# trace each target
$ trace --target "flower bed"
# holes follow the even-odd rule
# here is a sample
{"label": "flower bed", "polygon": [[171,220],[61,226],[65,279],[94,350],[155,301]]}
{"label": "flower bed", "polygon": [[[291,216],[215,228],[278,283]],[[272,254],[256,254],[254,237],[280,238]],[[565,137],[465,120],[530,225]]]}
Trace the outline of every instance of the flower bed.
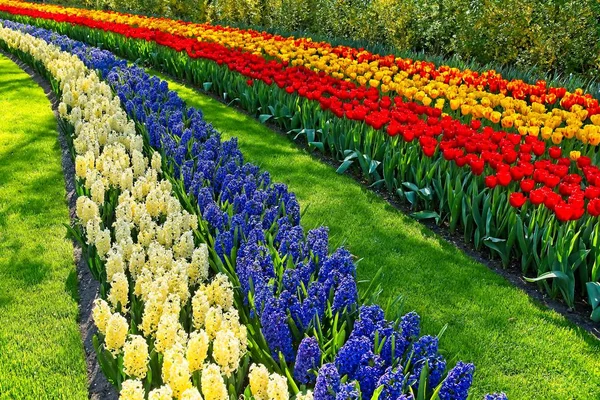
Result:
{"label": "flower bed", "polygon": [[[588,295],[594,321],[600,318],[599,298],[600,252],[595,244],[598,240],[598,215],[600,211],[600,182],[594,145],[595,112],[570,103],[571,95],[559,90],[563,109],[555,108],[544,119],[548,121],[565,112],[580,115],[566,117],[576,126],[591,118],[591,122],[567,135],[581,139],[563,142],[560,148],[545,141],[548,126],[533,125],[517,133],[497,131],[487,122],[469,117],[464,121],[443,114],[441,109],[403,100],[401,96],[390,98],[373,87],[369,88],[301,66],[292,66],[286,61],[265,58],[261,46],[252,54],[233,47],[240,44],[237,30],[190,25],[185,33],[180,23],[165,33],[165,19],[138,19],[126,15],[39,6],[19,6],[0,6],[2,10],[39,17],[33,21],[93,43],[102,43],[131,59],[143,59],[158,67],[216,93],[257,114],[261,121],[272,121],[296,136],[304,136],[311,148],[327,152],[341,161],[340,173],[355,165],[377,187],[384,187],[401,197],[419,211],[413,214],[417,219],[435,218],[438,223],[448,222],[450,230],[462,228],[466,240],[472,241],[477,249],[486,246],[507,265],[515,258],[520,261],[523,273],[538,281],[554,296],[560,296],[572,307],[579,296]],[[575,93],[578,103],[587,108],[595,106],[590,96]],[[215,34],[202,41],[192,38],[204,29]],[[259,37],[272,43],[278,39],[247,31],[244,37]],[[534,95],[529,98],[532,109],[546,107]],[[518,82],[507,82],[506,89],[516,90]],[[511,117],[514,113],[505,111],[493,115]],[[233,35],[232,43],[223,40],[224,35]],[[465,77],[467,83],[481,83]],[[142,26],[129,26],[127,20]]]}
{"label": "flower bed", "polygon": [[[268,174],[245,162],[234,141],[222,142],[196,109],[188,108],[160,79],[150,77],[138,67],[129,67],[112,55],[47,31],[5,21],[0,34],[5,46],[33,64],[39,51],[54,55],[71,52],[108,82],[120,100],[78,61],[85,79],[68,80],[47,67],[61,97],[60,112],[70,122],[80,193],[77,207],[80,223],[73,233],[81,236],[94,275],[103,282],[102,298],[94,311],[100,333],[97,348],[103,368],[114,384],[120,385],[124,378],[144,378],[144,382],[130,379],[121,385],[123,398],[138,398],[140,392],[154,390],[150,398],[197,398],[200,387],[205,398],[217,399],[244,394],[260,399],[288,398],[284,377],[297,398],[314,386],[314,397],[325,399],[336,393],[342,398],[370,397],[374,393],[387,398],[411,397],[451,399],[466,398],[474,366],[460,363],[444,377],[446,362],[437,352],[437,337],[419,337],[419,319],[414,312],[390,322],[378,306],[359,306],[353,260],[344,248],[329,254],[326,228],[303,232],[296,200],[284,185],[271,183]],[[264,366],[251,367],[246,378],[249,359],[282,374],[270,374]],[[60,70],[73,77],[67,65]],[[216,275],[208,273],[208,259]]]}

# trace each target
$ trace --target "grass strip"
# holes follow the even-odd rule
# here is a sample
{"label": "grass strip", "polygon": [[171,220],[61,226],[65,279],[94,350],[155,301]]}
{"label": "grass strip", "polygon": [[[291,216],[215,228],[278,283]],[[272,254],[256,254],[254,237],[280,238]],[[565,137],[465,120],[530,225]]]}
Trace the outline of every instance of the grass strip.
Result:
{"label": "grass strip", "polygon": [[539,399],[596,398],[600,396],[600,342],[584,330],[575,326],[559,314],[535,302],[525,293],[483,265],[476,262],[417,222],[406,216],[347,175],[338,175],[333,168],[319,161],[285,137],[274,132],[254,119],[190,88],[153,71],[151,72],[169,81],[170,86],[190,105],[202,109],[206,120],[212,123],[225,139],[237,137],[245,159],[269,171],[275,181],[286,183],[297,196],[303,209],[309,207],[303,218],[303,226],[308,229],[324,224],[330,227],[331,244],[337,246],[343,243],[353,254],[363,259],[358,265],[358,280],[372,278],[380,267],[384,267],[383,301],[399,293],[404,296],[404,311],[416,310],[421,316],[424,333],[436,334],[448,323],[440,345],[452,364],[459,360],[475,362],[476,374],[472,391],[474,400],[488,392],[503,391],[512,399]]}
{"label": "grass strip", "polygon": [[81,337],[78,327],[77,282],[72,243],[65,238],[65,229],[62,224],[69,222],[68,207],[65,198],[65,187],[61,163],[61,153],[57,138],[57,124],[50,103],[41,88],[11,60],[0,54],[0,202],[0,398],[31,399],[83,399],[88,397],[86,367]]}

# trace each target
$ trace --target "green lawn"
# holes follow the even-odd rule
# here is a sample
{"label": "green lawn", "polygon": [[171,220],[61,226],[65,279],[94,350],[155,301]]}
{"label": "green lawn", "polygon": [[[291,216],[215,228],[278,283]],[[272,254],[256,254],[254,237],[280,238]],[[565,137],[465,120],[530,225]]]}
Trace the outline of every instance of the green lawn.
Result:
{"label": "green lawn", "polygon": [[284,137],[270,130],[253,119],[187,87],[171,82],[170,84],[189,105],[201,108],[207,120],[222,132],[224,138],[237,137],[246,160],[257,164],[270,172],[274,180],[286,183],[297,195],[302,207],[310,206],[302,219],[306,229],[322,224],[329,226],[333,245],[345,244],[353,254],[363,258],[358,267],[359,279],[369,279],[383,266],[386,274],[383,279],[384,297],[402,294],[405,300],[405,311],[414,310],[421,314],[424,333],[437,334],[444,325],[449,324],[441,344],[452,364],[459,359],[476,363],[474,398],[479,400],[484,393],[504,390],[511,399],[595,399],[600,397],[600,342],[559,315],[535,303],[523,292],[484,266],[475,262],[415,221],[407,217],[347,176],[337,174],[333,168],[318,161]]}
{"label": "green lawn", "polygon": [[0,55],[0,380],[0,399],[86,399],[88,394],[85,358],[78,326],[77,282],[71,241],[65,239],[65,228],[61,225],[69,221],[61,163],[61,153],[57,140],[56,121],[49,101],[40,87],[12,61]]}

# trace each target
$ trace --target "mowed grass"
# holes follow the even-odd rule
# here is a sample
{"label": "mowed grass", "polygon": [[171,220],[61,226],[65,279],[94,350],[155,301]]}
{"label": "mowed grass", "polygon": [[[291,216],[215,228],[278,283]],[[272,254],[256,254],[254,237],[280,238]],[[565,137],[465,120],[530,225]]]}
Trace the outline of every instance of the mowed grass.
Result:
{"label": "mowed grass", "polygon": [[84,352],[78,327],[77,282],[71,241],[65,239],[65,229],[62,224],[69,221],[61,163],[61,153],[57,140],[56,121],[49,101],[40,87],[12,61],[0,54],[0,399],[87,399],[87,379]]}
{"label": "mowed grass", "polygon": [[348,176],[337,174],[334,168],[316,160],[285,137],[272,131],[255,120],[189,88],[171,81],[170,86],[191,106],[201,108],[207,121],[211,122],[224,138],[237,137],[246,160],[255,163],[271,173],[273,180],[286,183],[297,195],[303,209],[309,207],[302,220],[306,230],[322,224],[329,227],[333,246],[343,244],[355,255],[364,259],[358,265],[358,279],[371,279],[380,267],[384,268],[382,304],[390,297],[400,294],[405,298],[404,311],[416,310],[422,317],[423,334],[437,334],[446,323],[447,329],[440,344],[452,365],[458,360],[475,362],[476,372],[473,387],[473,399],[480,399],[485,393],[504,391],[512,399],[600,399],[600,342],[559,315],[532,301],[526,294],[486,267],[474,261],[417,222],[407,217]]}

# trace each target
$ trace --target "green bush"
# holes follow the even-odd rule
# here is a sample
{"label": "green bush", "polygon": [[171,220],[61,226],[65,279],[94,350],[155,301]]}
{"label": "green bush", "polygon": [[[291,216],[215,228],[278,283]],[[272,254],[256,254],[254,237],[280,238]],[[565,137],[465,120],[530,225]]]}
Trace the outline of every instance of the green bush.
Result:
{"label": "green bush", "polygon": [[326,0],[80,0],[55,0],[54,3],[125,11],[200,21],[266,28],[280,32],[300,32],[340,40],[350,40],[391,47],[401,52],[412,51],[458,58],[479,63],[531,71],[535,74],[552,72],[564,74],[576,73],[593,80],[600,71],[600,3],[596,0]]}

